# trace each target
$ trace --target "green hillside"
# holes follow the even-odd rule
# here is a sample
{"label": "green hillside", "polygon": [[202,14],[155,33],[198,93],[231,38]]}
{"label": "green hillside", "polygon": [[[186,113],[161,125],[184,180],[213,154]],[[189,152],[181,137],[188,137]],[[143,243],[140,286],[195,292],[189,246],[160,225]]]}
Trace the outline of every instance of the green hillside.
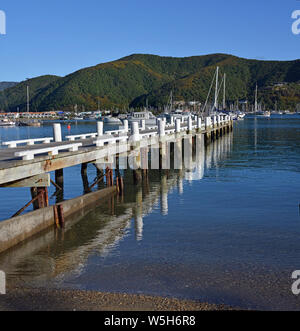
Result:
{"label": "green hillside", "polygon": [[40,110],[39,109],[40,104],[34,100],[40,95],[45,95],[47,92],[47,88],[49,84],[59,79],[59,77],[55,76],[46,75],[31,79],[20,83],[10,88],[3,90],[0,94],[0,109],[7,111],[16,111],[18,107],[22,111],[26,111],[27,95],[27,85],[31,86],[30,87],[30,98],[31,110],[34,111]]}
{"label": "green hillside", "polygon": [[15,86],[17,83],[18,82],[0,82],[0,91],[2,91],[8,88]]}
{"label": "green hillside", "polygon": [[[216,67],[220,66],[220,71],[227,74],[227,91],[228,101],[234,101],[238,99],[246,99],[253,101],[254,90],[256,81],[260,88],[260,100],[264,102],[267,107],[273,107],[276,100],[279,107],[285,109],[295,107],[300,101],[300,60],[292,61],[268,61],[248,60],[225,54],[218,54],[181,58],[163,57],[152,55],[135,54],[116,61],[101,64],[80,70],[65,77],[49,76],[37,77],[0,92],[0,110],[13,111],[18,107],[22,110],[26,110],[26,85],[30,85],[30,104],[33,111],[55,110],[59,109],[72,110],[76,103],[79,107],[84,105],[86,110],[96,110],[99,100],[102,108],[117,108],[138,107],[143,106],[148,98],[150,105],[155,106],[164,105],[167,101],[170,91],[173,90],[175,99],[188,101],[193,100],[205,101]],[[283,86],[271,87],[278,82],[286,82]]]}

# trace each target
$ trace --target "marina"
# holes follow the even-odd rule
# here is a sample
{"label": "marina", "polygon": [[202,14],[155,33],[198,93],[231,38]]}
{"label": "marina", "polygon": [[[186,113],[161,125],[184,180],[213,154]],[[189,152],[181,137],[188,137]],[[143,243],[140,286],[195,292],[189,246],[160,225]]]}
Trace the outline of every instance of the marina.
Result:
{"label": "marina", "polygon": [[[148,327],[201,328],[205,311],[300,311],[300,61],[299,57],[300,11],[296,3],[251,1],[159,1],[92,1],[69,4],[65,1],[15,3],[3,0],[0,9],[0,268],[0,311],[96,311],[97,325],[137,328]],[[221,315],[227,317],[234,323],[231,313]]]}

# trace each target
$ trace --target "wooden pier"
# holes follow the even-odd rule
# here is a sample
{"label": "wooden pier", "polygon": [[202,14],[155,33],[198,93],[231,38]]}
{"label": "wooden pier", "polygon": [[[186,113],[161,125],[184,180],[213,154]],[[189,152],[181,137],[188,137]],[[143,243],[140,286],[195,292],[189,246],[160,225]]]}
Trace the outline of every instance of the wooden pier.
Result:
{"label": "wooden pier", "polygon": [[[29,179],[33,179],[33,187],[36,187],[34,176],[45,174],[80,164],[84,164],[94,162],[105,159],[108,155],[113,156],[128,152],[132,149],[132,145],[137,146],[151,146],[155,141],[174,140],[179,136],[183,138],[187,134],[200,133],[204,135],[207,142],[224,134],[232,130],[233,126],[233,122],[229,117],[221,116],[214,116],[213,118],[207,117],[204,122],[199,120],[188,123],[178,124],[178,119],[175,125],[171,123],[167,124],[163,120],[159,122],[157,127],[148,128],[141,130],[133,124],[133,130],[127,129],[127,131],[122,130],[117,133],[115,131],[97,134],[93,134],[94,138],[89,138],[87,134],[83,134],[81,140],[80,136],[76,136],[72,141],[60,141],[50,142],[50,138],[43,138],[46,143],[40,144],[34,144],[35,139],[20,142],[27,143],[27,146],[20,146],[18,141],[12,142],[5,142],[4,145],[18,146],[0,150],[0,186],[5,187],[9,186],[28,187]],[[118,143],[118,149],[114,148]],[[74,143],[75,138],[79,139]],[[69,135],[68,139],[73,139]],[[23,185],[25,180],[27,185]]]}
{"label": "wooden pier", "polygon": [[[106,186],[113,188],[121,195],[124,191],[124,185],[120,170],[129,168],[132,170],[135,183],[139,183],[143,177],[147,176],[148,169],[170,169],[170,165],[179,170],[182,165],[182,152],[191,153],[198,138],[204,139],[204,145],[208,146],[213,141],[233,130],[233,122],[230,117],[225,115],[202,118],[189,119],[183,123],[180,119],[172,119],[168,124],[165,119],[158,119],[156,126],[146,127],[145,122],[133,122],[130,129],[127,121],[124,121],[124,127],[119,130],[104,132],[102,122],[97,122],[97,132],[93,133],[66,137],[67,141],[62,141],[61,126],[55,123],[53,137],[6,142],[4,144],[7,148],[0,150],[0,187],[29,187],[31,191],[31,200],[8,221],[0,222],[1,230],[5,229],[5,222],[8,222],[10,231],[14,231],[11,222],[14,218],[20,222],[20,214],[33,203],[35,211],[42,210],[37,218],[44,218],[43,210],[49,210],[48,188],[52,183],[58,191],[56,203],[47,218],[44,226],[49,226],[53,219],[57,226],[64,226],[64,208],[62,204],[64,185],[63,169],[81,164],[81,173],[85,194],[91,193],[94,187],[101,187],[100,182],[105,180]],[[44,228],[39,219],[36,231],[33,223],[28,235],[19,235],[26,223],[22,221],[18,228],[19,233],[17,242],[23,240]],[[87,179],[87,167],[90,163],[94,164],[97,172],[97,179],[91,186]],[[55,170],[55,182],[50,179],[50,174]],[[0,246],[4,239],[0,232]],[[72,210],[69,202],[68,207],[69,215]],[[85,199],[83,204],[88,204],[90,199]],[[174,156],[180,157],[178,161]],[[2,247],[10,246],[6,244]]]}

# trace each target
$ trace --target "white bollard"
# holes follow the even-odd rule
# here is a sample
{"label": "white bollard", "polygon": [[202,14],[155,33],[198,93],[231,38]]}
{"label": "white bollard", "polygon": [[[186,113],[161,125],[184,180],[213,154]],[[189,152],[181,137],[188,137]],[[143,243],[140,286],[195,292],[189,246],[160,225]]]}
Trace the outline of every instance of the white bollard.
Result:
{"label": "white bollard", "polygon": [[181,131],[181,120],[180,119],[176,119],[175,124],[175,129],[176,133],[180,133]]}
{"label": "white bollard", "polygon": [[146,130],[146,121],[145,120],[141,120],[141,130],[144,130],[142,131]]}
{"label": "white bollard", "polygon": [[202,122],[201,117],[198,117],[197,122],[197,127],[200,131],[202,128]]}
{"label": "white bollard", "polygon": [[217,116],[213,116],[213,126],[216,127],[217,125]]}
{"label": "white bollard", "polygon": [[97,122],[97,135],[98,137],[103,136],[103,122],[99,122],[101,121]]}
{"label": "white bollard", "polygon": [[193,117],[189,116],[188,121],[188,131],[191,132],[192,132],[193,128],[193,123],[192,118]]}
{"label": "white bollard", "polygon": [[54,143],[55,142],[62,142],[62,137],[61,124],[57,123],[53,125]]}
{"label": "white bollard", "polygon": [[174,116],[171,116],[170,119],[170,123],[172,127],[174,124]]}
{"label": "white bollard", "polygon": [[132,122],[131,125],[131,137],[132,141],[140,141],[139,127],[139,123],[137,122]]}
{"label": "white bollard", "polygon": [[165,122],[164,120],[160,120],[158,126],[158,133],[160,137],[166,136],[165,135]]}
{"label": "white bollard", "polygon": [[128,120],[124,120],[123,123],[124,128],[125,132],[128,132],[129,128]]}
{"label": "white bollard", "polygon": [[205,120],[205,127],[206,129],[210,129],[211,128],[212,120],[211,122],[211,117],[206,117]]}

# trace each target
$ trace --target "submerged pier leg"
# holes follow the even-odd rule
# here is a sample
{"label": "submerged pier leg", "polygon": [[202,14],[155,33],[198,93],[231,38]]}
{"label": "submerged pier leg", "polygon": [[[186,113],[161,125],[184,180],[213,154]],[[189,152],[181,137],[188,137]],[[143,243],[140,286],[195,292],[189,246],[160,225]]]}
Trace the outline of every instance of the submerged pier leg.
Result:
{"label": "submerged pier leg", "polygon": [[57,190],[56,199],[56,203],[62,202],[64,199],[64,176],[63,169],[60,169],[55,171],[55,181],[56,185],[62,189],[58,191]]}
{"label": "submerged pier leg", "polygon": [[89,183],[88,179],[87,170],[88,165],[87,163],[83,163],[81,167],[81,174],[83,183],[84,193],[85,194],[90,193]]}
{"label": "submerged pier leg", "polygon": [[33,204],[34,210],[35,210],[47,207],[49,206],[48,189],[47,187],[37,187],[39,188],[34,187],[32,188],[31,189],[31,193],[32,199],[38,198],[33,202]]}
{"label": "submerged pier leg", "polygon": [[133,170],[133,176],[134,184],[137,185],[141,182],[142,178],[142,174],[140,169],[136,170]]}
{"label": "submerged pier leg", "polygon": [[[31,195],[32,199],[36,198],[38,194],[37,189],[36,187],[32,187],[31,190]],[[36,199],[33,203],[33,206],[34,210],[40,209],[39,208],[39,204],[37,200]]]}

